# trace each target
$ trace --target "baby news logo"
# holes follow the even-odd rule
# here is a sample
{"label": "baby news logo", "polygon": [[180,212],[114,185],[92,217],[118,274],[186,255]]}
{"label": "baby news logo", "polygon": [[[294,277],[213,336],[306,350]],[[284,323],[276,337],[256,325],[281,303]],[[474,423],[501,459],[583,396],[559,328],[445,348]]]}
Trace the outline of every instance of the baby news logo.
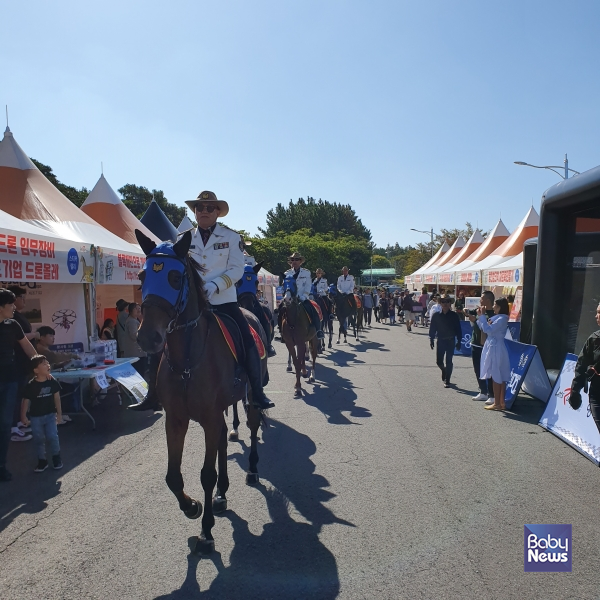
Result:
{"label": "baby news logo", "polygon": [[524,572],[572,572],[572,525],[535,524],[526,524],[524,528]]}

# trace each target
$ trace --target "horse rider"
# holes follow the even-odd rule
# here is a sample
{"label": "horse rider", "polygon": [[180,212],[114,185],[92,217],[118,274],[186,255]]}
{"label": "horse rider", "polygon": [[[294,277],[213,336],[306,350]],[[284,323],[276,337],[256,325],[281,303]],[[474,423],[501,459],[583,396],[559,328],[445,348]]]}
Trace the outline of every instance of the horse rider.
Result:
{"label": "horse rider", "polygon": [[[325,299],[328,293],[329,287],[327,280],[324,276],[325,272],[320,268],[316,268],[316,278],[312,281],[311,293],[315,301],[319,304],[324,315],[329,315],[329,309]],[[332,314],[329,318],[333,318]]]}
{"label": "horse rider", "polygon": [[240,330],[245,350],[245,361],[244,365],[252,391],[253,404],[260,409],[267,409],[275,406],[265,395],[263,389],[260,357],[248,323],[237,303],[237,296],[235,283],[241,279],[244,269],[244,245],[239,234],[225,226],[217,223],[217,219],[224,217],[229,213],[228,202],[221,200],[211,191],[202,191],[195,200],[185,201],[194,213],[198,226],[193,230],[190,254],[198,263],[202,269],[199,273],[203,281],[206,297],[211,306],[234,320]]}
{"label": "horse rider", "polygon": [[284,273],[285,277],[291,276],[296,280],[297,294],[315,327],[317,331],[316,335],[318,339],[324,339],[324,334],[321,328],[321,322],[315,308],[312,304],[309,298],[312,284],[310,270],[301,267],[305,260],[297,251],[287,258],[291,268]]}
{"label": "horse rider", "polygon": [[344,295],[353,295],[355,288],[355,281],[353,276],[349,274],[349,270],[347,266],[342,267],[342,275],[338,276],[337,288],[340,293]]}

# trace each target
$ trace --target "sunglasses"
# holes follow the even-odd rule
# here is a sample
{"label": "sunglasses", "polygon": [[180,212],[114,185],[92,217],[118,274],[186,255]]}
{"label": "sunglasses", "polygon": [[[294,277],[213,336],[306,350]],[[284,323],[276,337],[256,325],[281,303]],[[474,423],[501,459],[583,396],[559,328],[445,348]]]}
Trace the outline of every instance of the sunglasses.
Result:
{"label": "sunglasses", "polygon": [[210,214],[217,210],[217,207],[213,205],[199,205],[199,204],[195,206],[195,211],[200,213],[205,212],[209,213]]}
{"label": "sunglasses", "polygon": [[293,258],[292,260],[291,258],[291,262],[298,262],[302,260],[302,259],[297,258]]}
{"label": "sunglasses", "polygon": [[443,304],[450,304],[451,302],[451,300],[446,299],[442,299],[441,302]]}

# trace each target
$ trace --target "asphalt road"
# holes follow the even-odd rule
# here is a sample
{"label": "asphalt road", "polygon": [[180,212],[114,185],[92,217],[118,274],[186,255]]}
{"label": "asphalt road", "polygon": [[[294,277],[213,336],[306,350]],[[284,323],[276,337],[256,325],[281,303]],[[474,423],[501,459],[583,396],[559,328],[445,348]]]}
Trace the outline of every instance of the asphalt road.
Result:
{"label": "asphalt road", "polygon": [[[34,474],[34,449],[31,443],[12,444],[10,458],[14,481],[0,485],[0,599],[30,599],[339,598],[475,599],[600,598],[600,525],[596,518],[600,472],[590,461],[536,425],[543,408],[539,402],[520,397],[511,413],[492,413],[473,400],[476,385],[470,359],[456,357],[453,389],[444,389],[424,331],[376,325],[357,343],[337,346],[318,361],[315,385],[304,384],[303,399],[292,398],[293,376],[285,372],[284,346],[277,344],[278,356],[271,361],[269,393],[276,403],[260,446],[260,486],[245,485],[249,432],[241,426],[241,442],[229,444],[230,489],[228,511],[218,518],[214,530],[216,549],[211,558],[200,558],[189,551],[201,524],[184,518],[165,484],[166,448],[162,415],[134,414],[110,401],[94,409],[99,428],[93,432],[84,416],[60,430],[65,469]],[[570,523],[573,527],[573,573],[523,573],[523,525],[529,523]],[[201,497],[199,473],[203,456],[203,430],[195,424],[188,433],[183,471],[188,493]]]}

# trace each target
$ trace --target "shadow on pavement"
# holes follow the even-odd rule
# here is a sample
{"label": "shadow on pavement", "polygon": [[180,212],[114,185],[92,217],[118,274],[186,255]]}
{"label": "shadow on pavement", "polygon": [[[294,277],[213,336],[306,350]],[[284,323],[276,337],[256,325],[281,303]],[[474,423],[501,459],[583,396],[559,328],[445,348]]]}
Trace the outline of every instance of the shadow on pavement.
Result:
{"label": "shadow on pavement", "polygon": [[69,471],[85,461],[121,436],[131,435],[151,426],[161,417],[162,413],[135,413],[118,404],[116,398],[104,402],[90,411],[96,420],[97,429],[93,431],[91,422],[85,414],[72,415],[72,422],[58,428],[62,459],[64,465],[61,470],[53,470],[51,465],[43,473],[34,473],[37,457],[33,440],[18,443],[11,442],[8,457],[8,469],[13,473],[13,481],[2,484],[0,498],[0,531],[4,530],[15,518],[24,513],[34,514],[42,512],[48,505],[47,501],[61,493],[61,478]]}
{"label": "shadow on pavement", "polygon": [[[265,497],[271,521],[264,526],[259,536],[251,532],[247,522],[230,509],[221,516],[232,522],[234,547],[229,558],[229,566],[225,566],[219,551],[204,560],[210,560],[218,571],[208,590],[201,591],[197,579],[197,569],[202,560],[195,554],[188,555],[188,570],[181,588],[155,600],[181,600],[189,598],[287,598],[307,598],[334,599],[339,594],[340,584],[335,557],[318,538],[323,525],[336,523],[354,527],[351,523],[339,519],[324,505],[334,494],[325,489],[329,484],[325,478],[315,473],[315,466],[310,457],[316,453],[316,445],[309,437],[278,421],[270,421],[270,426],[263,434],[265,442],[260,444],[259,455],[264,455],[269,447],[278,449],[264,459],[264,466],[259,465],[262,480],[269,482],[274,488],[268,488],[261,483],[257,487]],[[248,448],[242,442],[243,451],[230,456],[245,471],[248,464]],[[295,521],[290,514],[291,504],[309,523]],[[195,537],[190,539],[190,548],[195,542]]]}
{"label": "shadow on pavement", "polygon": [[533,425],[537,425],[546,407],[545,403],[541,401],[532,398],[519,395],[513,404],[510,410],[504,413],[505,418],[517,421],[528,423]]}

